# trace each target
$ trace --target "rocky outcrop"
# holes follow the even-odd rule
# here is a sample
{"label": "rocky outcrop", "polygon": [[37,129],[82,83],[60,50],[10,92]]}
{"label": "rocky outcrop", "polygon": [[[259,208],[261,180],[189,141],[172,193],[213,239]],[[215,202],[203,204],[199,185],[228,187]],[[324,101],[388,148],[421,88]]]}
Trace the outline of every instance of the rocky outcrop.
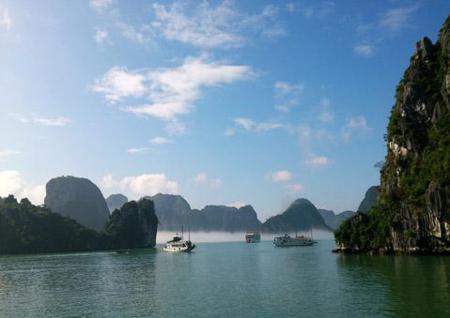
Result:
{"label": "rocky outcrop", "polygon": [[109,211],[105,200],[101,192],[97,186],[89,180],[84,178],[79,178],[71,176],[64,176],[51,179],[46,185],[46,196],[44,202],[46,206],[54,212],[64,216],[70,217],[85,226],[97,230],[102,230],[109,217]]}
{"label": "rocky outcrop", "polygon": [[330,227],[326,225],[324,220],[314,205],[308,199],[298,199],[291,204],[288,209],[281,214],[271,217],[262,225],[262,229],[264,232],[275,233],[285,233],[299,231],[308,231],[311,229],[320,229],[329,231],[333,231]]}
{"label": "rocky outcrop", "polygon": [[127,202],[119,209],[114,210],[108,223],[105,228],[105,232],[109,242],[115,248],[135,248],[154,247],[156,243],[156,238],[158,226],[158,219],[156,215],[153,202],[147,199],[143,199],[138,202],[134,201]]}
{"label": "rocky outcrop", "polygon": [[372,186],[366,191],[364,199],[362,201],[359,206],[357,211],[359,212],[366,213],[373,207],[377,200],[379,195],[379,191],[380,187],[378,186]]}
{"label": "rocky outcrop", "polygon": [[259,230],[261,225],[256,213],[252,206],[248,205],[240,208],[225,206],[210,205],[200,210],[191,210],[190,219],[191,229],[199,231],[215,231],[238,232],[253,230],[251,231]]}
{"label": "rocky outcrop", "polygon": [[153,196],[149,196],[143,197],[154,202],[155,211],[159,221],[159,226],[160,230],[164,230],[177,231],[181,230],[183,223],[186,227],[187,217],[191,210],[191,208],[189,204],[183,197],[179,195],[163,194],[160,193]]}
{"label": "rocky outcrop", "polygon": [[318,211],[324,220],[326,225],[332,229],[334,230],[338,228],[342,222],[343,222],[355,214],[355,212],[351,211],[344,211],[336,215],[333,211],[330,210],[318,209]]}
{"label": "rocky outcrop", "polygon": [[259,229],[261,223],[257,220],[257,215],[254,209],[250,206],[245,206],[238,209],[233,207],[213,205],[209,205],[200,210],[191,208],[189,204],[181,195],[158,194],[157,195],[144,197],[153,201],[155,205],[155,210],[159,220],[159,226],[160,230],[181,231],[182,227],[195,231],[220,231],[233,232]]}
{"label": "rocky outcrop", "polygon": [[108,197],[106,200],[107,205],[110,212],[112,212],[116,209],[120,209],[123,205],[124,204],[128,202],[128,198],[125,195],[121,194],[113,194],[109,196]]}
{"label": "rocky outcrop", "polygon": [[410,60],[410,64],[397,88],[396,101],[389,120],[387,136],[387,152],[386,161],[381,171],[380,195],[376,205],[370,210],[366,219],[359,214],[342,225],[336,232],[336,239],[340,250],[353,251],[353,250],[392,253],[424,253],[429,254],[450,252],[450,36],[450,16],[441,30],[438,41],[434,44],[426,37],[417,43],[415,53]]}

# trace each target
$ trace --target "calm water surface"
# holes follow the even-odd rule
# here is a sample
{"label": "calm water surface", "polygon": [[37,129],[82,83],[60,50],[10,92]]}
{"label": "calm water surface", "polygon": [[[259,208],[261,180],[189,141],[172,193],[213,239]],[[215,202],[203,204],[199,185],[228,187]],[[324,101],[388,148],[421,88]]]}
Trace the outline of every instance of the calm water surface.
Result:
{"label": "calm water surface", "polygon": [[334,242],[323,240],[317,246],[280,249],[274,248],[270,242],[250,245],[238,242],[224,243],[200,243],[194,253],[177,255],[164,253],[160,250],[139,250],[127,255],[121,255],[110,252],[75,254],[20,256],[0,257],[0,317],[73,317],[77,316],[100,317],[348,317],[450,317],[450,257],[409,257],[347,256],[331,254]]}

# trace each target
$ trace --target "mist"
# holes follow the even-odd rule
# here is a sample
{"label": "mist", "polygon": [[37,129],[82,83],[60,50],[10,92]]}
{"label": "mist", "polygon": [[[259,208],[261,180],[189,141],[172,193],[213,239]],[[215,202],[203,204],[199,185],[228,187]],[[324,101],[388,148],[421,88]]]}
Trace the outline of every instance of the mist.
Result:
{"label": "mist", "polygon": [[[191,241],[195,243],[216,242],[245,242],[245,232],[204,232],[200,231],[198,232],[191,232],[190,237]],[[170,240],[175,236],[176,232],[168,231],[158,231],[156,240],[158,245],[159,244],[165,243]],[[313,229],[313,235],[314,239],[322,240],[323,239],[333,239],[334,237],[332,232]],[[261,241],[272,241],[275,236],[283,235],[284,233],[275,234],[261,233]],[[301,235],[310,236],[310,231],[304,232],[299,232],[296,234]],[[184,232],[184,238],[188,240],[188,234]],[[291,235],[295,235],[295,233],[288,233]]]}

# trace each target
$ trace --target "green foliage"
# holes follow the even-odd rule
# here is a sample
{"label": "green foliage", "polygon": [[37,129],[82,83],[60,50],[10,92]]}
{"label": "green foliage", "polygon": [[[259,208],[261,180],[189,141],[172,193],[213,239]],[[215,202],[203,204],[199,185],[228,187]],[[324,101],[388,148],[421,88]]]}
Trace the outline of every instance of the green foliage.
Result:
{"label": "green foliage", "polygon": [[71,219],[52,212],[48,209],[32,205],[27,199],[23,199],[19,204],[14,197],[8,196],[0,206],[0,254],[52,252],[88,251],[97,249],[102,247],[102,240],[100,235],[94,231],[86,228]]}
{"label": "green foliage", "polygon": [[12,196],[8,196],[7,198],[0,200],[0,254],[45,253],[83,251],[90,251],[106,249],[131,248],[148,246],[148,235],[151,230],[156,235],[157,218],[154,212],[153,202],[146,200],[137,203],[133,201],[129,202],[120,210],[116,210],[111,216],[105,231],[97,232],[83,226],[74,220],[52,212],[46,208],[32,205],[28,199],[22,199],[20,203]]}

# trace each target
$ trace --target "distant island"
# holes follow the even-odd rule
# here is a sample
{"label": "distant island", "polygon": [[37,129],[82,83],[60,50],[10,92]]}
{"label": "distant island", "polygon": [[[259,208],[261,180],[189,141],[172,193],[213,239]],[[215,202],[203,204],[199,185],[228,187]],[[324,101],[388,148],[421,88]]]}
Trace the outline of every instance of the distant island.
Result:
{"label": "distant island", "polygon": [[381,180],[379,199],[367,214],[359,213],[344,222],[336,232],[335,236],[338,247],[337,251],[356,253],[406,253],[429,254],[450,254],[450,17],[448,17],[441,30],[437,41],[434,45],[426,36],[416,44],[416,50],[397,88],[395,104],[392,109],[386,134],[387,152],[385,163],[381,171]]}
{"label": "distant island", "polygon": [[[208,232],[231,232],[260,231],[266,233],[289,233],[307,231],[312,229],[332,232],[342,222],[356,213],[351,211],[346,211],[337,215],[332,211],[318,209],[306,198],[296,199],[285,211],[262,222],[258,218],[257,213],[251,205],[246,205],[239,208],[221,205],[208,205],[201,209],[192,209],[188,202],[181,195],[163,194],[159,193],[153,196],[146,196],[136,201],[129,201],[125,195],[119,193],[108,196],[106,200],[98,187],[89,179],[70,176],[62,176],[51,179],[46,185],[45,206],[35,206],[25,198],[19,202],[12,196],[0,200],[0,254],[35,253],[87,251],[155,247],[157,230],[179,232],[184,225],[185,230]],[[376,200],[371,187],[360,205],[370,207]]]}
{"label": "distant island", "polygon": [[154,210],[153,204],[150,200],[132,201],[127,203],[112,213],[101,231],[96,231],[80,224],[76,220],[51,211],[49,208],[32,205],[28,199],[23,199],[19,202],[11,195],[4,199],[0,198],[0,254],[52,253],[59,252],[66,252],[89,251],[146,247],[151,247],[155,246],[158,222]]}

